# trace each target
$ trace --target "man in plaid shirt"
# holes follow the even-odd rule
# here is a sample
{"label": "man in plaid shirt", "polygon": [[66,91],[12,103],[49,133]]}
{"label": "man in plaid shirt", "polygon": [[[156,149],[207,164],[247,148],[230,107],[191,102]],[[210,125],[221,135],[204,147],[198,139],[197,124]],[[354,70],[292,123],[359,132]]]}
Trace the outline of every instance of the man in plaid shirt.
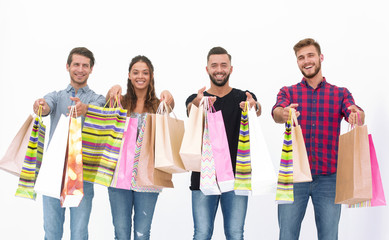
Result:
{"label": "man in plaid shirt", "polygon": [[338,224],[340,219],[341,205],[335,203],[336,175],[338,148],[341,121],[343,117],[351,124],[364,124],[364,113],[355,103],[351,93],[346,88],[338,87],[327,82],[322,75],[321,66],[323,59],[319,44],[311,38],[300,40],[294,47],[298,66],[304,76],[302,81],[292,86],[282,88],[277,96],[277,101],[272,110],[273,119],[277,123],[285,123],[289,116],[289,109],[294,107],[302,129],[312,175],[313,182],[294,183],[294,204],[278,204],[278,218],[280,230],[280,240],[298,240],[302,222],[309,198],[311,196],[314,208],[319,240],[330,240],[338,239]]}

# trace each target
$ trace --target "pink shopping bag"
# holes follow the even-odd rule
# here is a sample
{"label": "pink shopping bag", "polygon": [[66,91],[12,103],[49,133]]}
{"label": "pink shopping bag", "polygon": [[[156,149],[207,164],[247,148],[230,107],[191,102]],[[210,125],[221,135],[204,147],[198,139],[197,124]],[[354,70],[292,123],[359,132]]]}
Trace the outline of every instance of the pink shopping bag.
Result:
{"label": "pink shopping bag", "polygon": [[137,134],[137,128],[138,122],[137,118],[132,118],[128,117],[127,119],[128,123],[123,134],[123,139],[122,144],[120,150],[119,156],[111,186],[112,187],[130,190],[132,185],[131,186],[131,181],[133,168],[135,151]]}
{"label": "pink shopping bag", "polygon": [[371,164],[372,184],[372,199],[358,203],[348,205],[349,208],[374,207],[375,206],[386,206],[386,202],[382,183],[379,167],[377,159],[374,145],[371,134],[368,134],[369,145],[370,159]]}
{"label": "pink shopping bag", "polygon": [[371,206],[385,206],[386,204],[385,196],[380,173],[379,167],[377,159],[374,145],[371,134],[368,135],[369,138],[370,156],[372,172],[372,195]]}
{"label": "pink shopping bag", "polygon": [[216,178],[221,192],[226,192],[234,190],[234,176],[229,148],[223,117],[221,111],[215,111],[213,106],[209,110],[207,114],[208,125],[209,129],[209,134],[213,156],[214,157],[216,172]]}

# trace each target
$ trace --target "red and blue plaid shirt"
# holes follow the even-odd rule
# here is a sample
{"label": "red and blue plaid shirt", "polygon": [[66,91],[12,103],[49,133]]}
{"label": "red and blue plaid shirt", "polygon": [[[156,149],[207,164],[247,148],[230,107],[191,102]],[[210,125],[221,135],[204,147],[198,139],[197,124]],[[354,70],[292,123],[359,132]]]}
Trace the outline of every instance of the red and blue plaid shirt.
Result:
{"label": "red and blue plaid shirt", "polygon": [[345,88],[335,86],[327,83],[325,77],[315,90],[310,86],[304,78],[301,82],[295,85],[281,88],[277,96],[277,102],[273,107],[272,112],[277,107],[286,107],[293,103],[298,103],[297,109],[300,113],[298,120],[301,126],[304,138],[308,156],[312,174],[315,175],[322,175],[336,173],[337,164],[338,146],[341,122],[343,116],[347,120],[350,113],[348,107],[355,104],[351,93]]}

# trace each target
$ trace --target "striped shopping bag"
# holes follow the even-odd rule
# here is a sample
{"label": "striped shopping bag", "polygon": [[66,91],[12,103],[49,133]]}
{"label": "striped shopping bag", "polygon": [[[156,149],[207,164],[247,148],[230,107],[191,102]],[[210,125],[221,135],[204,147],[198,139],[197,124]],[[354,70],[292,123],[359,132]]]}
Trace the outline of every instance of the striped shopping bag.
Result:
{"label": "striped shopping bag", "polygon": [[112,107],[108,108],[89,105],[82,132],[83,162],[83,168],[84,180],[88,182],[97,183],[106,186],[110,186],[118,159],[124,131],[127,114],[127,110],[122,109],[120,104],[116,107]]}
{"label": "striped shopping bag", "polygon": [[278,181],[276,193],[276,200],[279,204],[292,203],[294,202],[293,189],[293,155],[291,130],[291,120],[288,120],[286,124],[286,129],[285,129],[283,145],[279,171],[278,177]]}
{"label": "striped shopping bag", "polygon": [[46,127],[43,123],[41,116],[42,112],[42,108],[40,105],[38,116],[35,118],[28,144],[25,157],[23,162],[18,185],[15,196],[32,199],[36,199],[36,193],[34,190],[35,183],[41,166],[44,148],[45,135]]}
{"label": "striped shopping bag", "polygon": [[236,165],[235,179],[234,186],[234,190],[236,195],[243,195],[248,196],[251,192],[251,167],[250,144],[249,130],[248,113],[248,101],[245,104],[245,110],[241,114],[240,130],[239,135]]}

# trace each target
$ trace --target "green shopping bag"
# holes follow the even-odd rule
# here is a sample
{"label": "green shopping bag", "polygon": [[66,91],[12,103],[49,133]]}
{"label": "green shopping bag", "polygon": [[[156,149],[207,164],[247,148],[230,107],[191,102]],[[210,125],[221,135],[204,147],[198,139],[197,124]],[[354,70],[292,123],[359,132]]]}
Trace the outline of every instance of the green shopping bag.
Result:
{"label": "green shopping bag", "polygon": [[32,199],[36,199],[36,194],[34,190],[35,182],[37,178],[42,162],[42,158],[44,149],[45,133],[46,127],[43,123],[41,116],[42,114],[42,108],[40,105],[39,109],[38,114],[35,119],[28,144],[22,168],[20,175],[18,186],[16,191],[15,196]]}
{"label": "green shopping bag", "polygon": [[[291,122],[290,117],[286,123],[283,144],[278,179],[276,194],[276,200],[279,204],[283,204],[287,203],[291,204],[294,202],[293,189],[293,159],[292,138],[291,134],[292,130]],[[288,114],[291,115],[291,110]]]}
{"label": "green shopping bag", "polygon": [[84,180],[88,182],[97,183],[108,187],[111,183],[119,156],[125,125],[127,114],[127,110],[122,109],[119,102],[117,107],[113,107],[107,108],[89,105],[88,111],[86,115],[82,133],[83,161],[83,168]]}

